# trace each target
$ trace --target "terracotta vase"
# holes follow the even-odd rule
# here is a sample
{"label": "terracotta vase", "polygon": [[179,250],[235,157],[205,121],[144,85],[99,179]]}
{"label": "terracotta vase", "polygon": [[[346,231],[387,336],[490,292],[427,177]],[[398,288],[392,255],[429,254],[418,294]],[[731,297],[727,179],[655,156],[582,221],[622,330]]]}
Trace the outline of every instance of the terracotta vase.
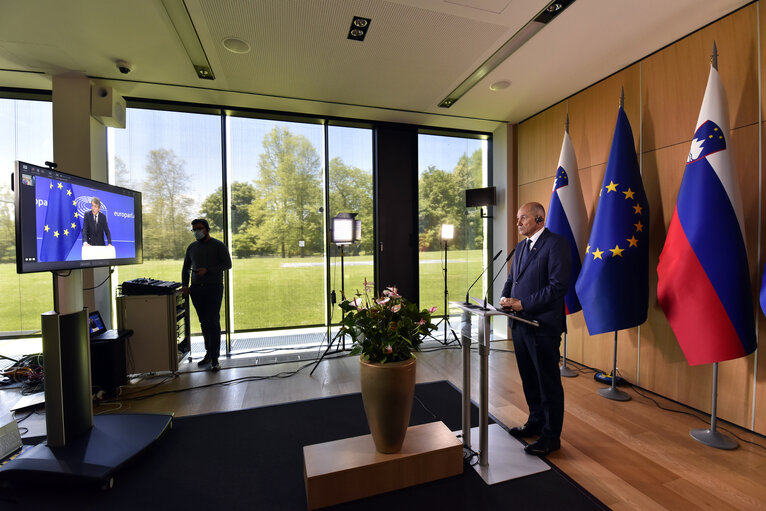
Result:
{"label": "terracotta vase", "polygon": [[368,423],[377,451],[386,454],[394,453],[400,451],[408,428],[414,394],[416,369],[415,358],[400,362],[387,363],[383,364],[367,362],[364,357],[360,357],[361,392]]}

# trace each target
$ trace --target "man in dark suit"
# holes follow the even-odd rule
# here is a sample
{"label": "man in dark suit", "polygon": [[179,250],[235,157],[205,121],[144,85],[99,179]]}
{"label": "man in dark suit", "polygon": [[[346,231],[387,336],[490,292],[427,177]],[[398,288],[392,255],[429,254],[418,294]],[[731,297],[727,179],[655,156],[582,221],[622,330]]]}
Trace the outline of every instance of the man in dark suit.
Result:
{"label": "man in dark suit", "polygon": [[503,289],[500,302],[501,307],[511,309],[539,322],[538,328],[515,320],[512,324],[512,336],[517,363],[525,396],[529,409],[529,417],[525,425],[511,429],[510,434],[518,438],[524,438],[540,435],[539,439],[525,447],[525,452],[535,455],[545,455],[560,448],[560,436],[563,424],[564,404],[564,394],[559,371],[559,346],[562,333],[565,329],[565,299],[571,276],[571,260],[569,242],[563,237],[544,228],[545,210],[541,204],[532,202],[522,206],[517,212],[517,225],[519,233],[526,238],[517,245],[508,279]]}
{"label": "man in dark suit", "polygon": [[111,236],[106,215],[100,213],[101,203],[97,197],[93,197],[91,201],[91,211],[84,214],[82,233],[83,246],[105,246],[104,237],[106,234],[107,240],[106,245],[111,245]]}

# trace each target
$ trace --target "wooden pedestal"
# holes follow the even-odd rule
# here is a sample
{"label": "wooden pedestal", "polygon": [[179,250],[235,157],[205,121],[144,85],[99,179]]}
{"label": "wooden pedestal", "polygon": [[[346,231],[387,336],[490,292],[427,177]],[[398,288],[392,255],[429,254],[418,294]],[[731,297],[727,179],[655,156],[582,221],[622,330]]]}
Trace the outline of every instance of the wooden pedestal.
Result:
{"label": "wooden pedestal", "polygon": [[315,509],[362,498],[460,474],[463,470],[463,457],[462,444],[442,421],[409,427],[401,452],[391,454],[383,454],[376,451],[371,434],[316,445],[304,446],[304,476],[309,511]]}

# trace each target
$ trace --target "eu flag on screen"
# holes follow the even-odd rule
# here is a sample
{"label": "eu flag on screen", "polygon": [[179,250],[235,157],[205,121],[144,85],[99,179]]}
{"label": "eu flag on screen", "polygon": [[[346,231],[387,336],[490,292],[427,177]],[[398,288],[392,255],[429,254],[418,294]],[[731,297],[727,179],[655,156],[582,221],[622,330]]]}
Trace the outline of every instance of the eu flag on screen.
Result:
{"label": "eu flag on screen", "polygon": [[744,231],[744,216],[737,175],[733,166],[728,141],[728,103],[718,71],[712,66],[673,214],[658,265],[658,300],[690,365],[713,363],[745,356],[756,350],[755,316]]}
{"label": "eu flag on screen", "polygon": [[45,220],[41,230],[38,234],[42,239],[41,249],[38,258],[41,262],[66,260],[67,256],[80,235],[81,229],[81,219],[77,209],[74,192],[71,184],[60,181],[52,180],[49,185]]}
{"label": "eu flag on screen", "polygon": [[639,325],[646,321],[648,308],[649,208],[639,169],[632,131],[624,109],[620,106],[610,152],[590,236],[585,252],[583,266],[576,284],[576,291],[583,308],[583,312],[588,330],[591,335],[624,329]]}
{"label": "eu flag on screen", "polygon": [[587,213],[579,177],[575,153],[568,132],[565,132],[545,226],[551,231],[566,237],[570,244],[572,264],[572,272],[569,289],[565,297],[566,314],[570,314],[580,311],[582,308],[575,291],[575,286],[581,267],[587,241]]}

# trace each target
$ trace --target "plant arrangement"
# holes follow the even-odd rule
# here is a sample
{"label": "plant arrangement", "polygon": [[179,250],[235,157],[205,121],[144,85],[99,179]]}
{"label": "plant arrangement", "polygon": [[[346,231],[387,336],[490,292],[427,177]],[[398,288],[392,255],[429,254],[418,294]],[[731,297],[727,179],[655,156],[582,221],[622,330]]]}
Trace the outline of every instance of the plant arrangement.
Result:
{"label": "plant arrangement", "polygon": [[349,334],[353,340],[351,355],[361,355],[367,362],[380,363],[404,361],[415,357],[412,351],[418,351],[424,337],[436,328],[431,319],[436,307],[418,310],[416,305],[399,295],[395,286],[386,288],[378,298],[371,296],[374,283],[364,280],[364,293],[357,291],[353,300],[344,299],[339,305],[345,315],[341,323],[340,335]]}

